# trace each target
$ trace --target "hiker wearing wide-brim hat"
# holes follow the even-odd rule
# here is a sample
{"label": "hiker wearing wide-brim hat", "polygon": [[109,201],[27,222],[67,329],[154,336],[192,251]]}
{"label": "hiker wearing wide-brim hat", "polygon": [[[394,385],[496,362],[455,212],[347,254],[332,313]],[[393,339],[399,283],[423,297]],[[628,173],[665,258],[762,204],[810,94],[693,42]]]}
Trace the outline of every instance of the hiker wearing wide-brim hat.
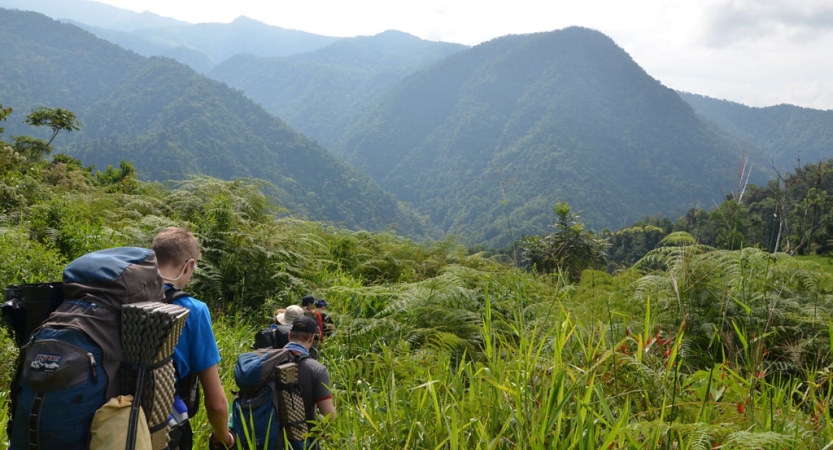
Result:
{"label": "hiker wearing wide-brim hat", "polygon": [[304,312],[300,306],[296,305],[291,305],[275,316],[276,324],[272,326],[274,333],[274,348],[283,348],[289,341],[289,334],[293,321],[303,316]]}
{"label": "hiker wearing wide-brim hat", "polygon": [[291,305],[282,312],[276,315],[276,320],[279,325],[287,325],[291,326],[294,321],[304,315],[304,310],[300,306],[296,305]]}

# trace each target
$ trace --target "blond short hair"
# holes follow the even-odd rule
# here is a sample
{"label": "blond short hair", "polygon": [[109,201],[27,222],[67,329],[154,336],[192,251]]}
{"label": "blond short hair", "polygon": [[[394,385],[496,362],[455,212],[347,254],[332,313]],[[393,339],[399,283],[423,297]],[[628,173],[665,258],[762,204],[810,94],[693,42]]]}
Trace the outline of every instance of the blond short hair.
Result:
{"label": "blond short hair", "polygon": [[178,266],[193,258],[198,260],[201,255],[199,243],[195,236],[189,231],[185,229],[177,227],[168,227],[157,234],[152,241],[151,248],[156,253],[157,261],[159,266]]}

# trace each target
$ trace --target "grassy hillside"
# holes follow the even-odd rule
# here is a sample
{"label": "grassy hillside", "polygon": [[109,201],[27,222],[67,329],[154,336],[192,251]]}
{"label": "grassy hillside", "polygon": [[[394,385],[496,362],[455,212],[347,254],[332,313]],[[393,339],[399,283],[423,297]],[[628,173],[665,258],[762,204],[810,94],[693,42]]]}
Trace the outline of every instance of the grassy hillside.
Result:
{"label": "grassy hillside", "polygon": [[292,213],[349,227],[376,230],[392,229],[409,236],[424,237],[432,233],[430,225],[386,193],[370,178],[337,159],[326,150],[292,129],[235,90],[199,75],[187,67],[168,59],[140,57],[70,25],[62,24],[35,13],[0,10],[0,34],[6,44],[0,48],[0,100],[17,111],[6,124],[9,135],[28,133],[22,123],[26,113],[32,108],[45,105],[73,110],[84,125],[81,131],[62,141],[70,144],[60,148],[100,168],[118,164],[121,158],[131,160],[142,175],[155,180],[179,179],[190,174],[205,174],[224,178],[255,177],[271,182],[276,200]]}
{"label": "grassy hillside", "polygon": [[488,245],[507,244],[511,234],[541,234],[552,221],[552,207],[559,201],[569,201],[592,228],[620,227],[646,215],[680,213],[691,206],[721,199],[720,188],[731,188],[736,161],[736,142],[712,131],[677,94],[646,74],[625,52],[603,34],[579,27],[546,33],[502,37],[455,54],[399,83],[353,124],[334,152],[374,177],[381,185],[432,218],[442,229]]}
{"label": "grassy hillside", "polygon": [[[251,183],[194,178],[172,189],[139,181],[128,171],[94,175],[66,156],[47,162],[0,144],[0,285],[59,280],[62,267],[70,260],[92,250],[121,245],[147,246],[157,230],[173,224],[190,227],[199,238],[204,251],[191,292],[209,303],[222,358],[219,369],[227,395],[232,396],[234,362],[251,344],[254,331],[268,324],[274,308],[296,303],[307,292],[328,299],[338,331],[321,346],[321,360],[329,368],[338,418],[320,426],[328,448],[447,449],[493,448],[586,449],[818,449],[833,441],[830,376],[833,305],[833,275],[813,263],[754,249],[739,251],[714,250],[677,234],[632,267],[613,275],[587,270],[575,285],[556,275],[536,276],[471,253],[449,241],[423,246],[386,233],[354,232],[292,219],[276,219],[267,198]],[[7,393],[17,350],[5,333],[0,331],[0,392]],[[206,447],[209,427],[203,411],[193,418],[196,448]],[[7,402],[1,402],[0,420],[8,418]],[[0,427],[0,441],[6,441],[5,427]]]}

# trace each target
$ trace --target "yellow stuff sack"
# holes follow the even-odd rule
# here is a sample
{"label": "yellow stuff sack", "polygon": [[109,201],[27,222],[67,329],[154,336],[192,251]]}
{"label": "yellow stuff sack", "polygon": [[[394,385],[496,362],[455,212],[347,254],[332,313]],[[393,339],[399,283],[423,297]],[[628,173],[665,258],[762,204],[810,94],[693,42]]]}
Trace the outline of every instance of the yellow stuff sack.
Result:
{"label": "yellow stuff sack", "polygon": [[[122,450],[126,448],[128,426],[133,397],[129,395],[112,398],[95,413],[91,428],[91,450]],[[152,450],[151,437],[144,412],[140,407],[139,412],[135,450]]]}

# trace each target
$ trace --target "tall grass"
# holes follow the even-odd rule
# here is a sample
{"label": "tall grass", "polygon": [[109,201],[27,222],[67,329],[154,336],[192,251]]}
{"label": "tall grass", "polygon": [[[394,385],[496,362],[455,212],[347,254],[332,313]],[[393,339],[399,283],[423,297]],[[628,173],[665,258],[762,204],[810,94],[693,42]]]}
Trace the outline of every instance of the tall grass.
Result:
{"label": "tall grass", "polygon": [[[322,354],[331,374],[339,418],[327,428],[327,448],[465,449],[552,448],[577,449],[616,448],[681,449],[722,448],[821,448],[831,443],[829,368],[810,373],[807,379],[768,378],[727,362],[688,374],[681,370],[686,356],[684,328],[673,334],[653,328],[650,307],[643,320],[644,328],[620,338],[612,336],[610,324],[580,325],[553,299],[549,321],[526,322],[522,310],[509,315],[496,314],[487,295],[481,324],[482,346],[479,353],[459,359],[431,342],[417,348],[403,340],[377,347],[368,341],[366,353],[349,358],[340,357],[341,346],[348,345],[349,337],[340,335],[328,342]],[[531,303],[533,299],[518,299],[518,304]]]}
{"label": "tall grass", "polygon": [[[572,312],[577,291],[566,285],[553,286],[548,297],[513,282],[510,290],[503,279],[477,287],[468,285],[471,280],[461,276],[433,286],[436,307],[448,306],[451,298],[470,295],[464,286],[474,288],[478,345],[459,348],[447,342],[455,330],[437,322],[434,332],[419,328],[420,340],[407,339],[420,324],[401,320],[397,307],[362,319],[344,313],[367,310],[358,307],[381,293],[371,288],[362,297],[360,288],[343,283],[332,291],[342,306],[334,313],[340,326],[338,332],[323,344],[321,361],[329,368],[338,418],[322,427],[324,448],[343,449],[674,449],[749,448],[810,449],[829,448],[833,435],[830,407],[833,396],[831,367],[805,367],[803,371],[775,376],[747,363],[753,346],[743,345],[743,357],[715,363],[694,371],[688,364],[687,324],[672,329],[659,324],[659,302],[649,298],[643,306],[643,316],[617,322],[580,319]],[[220,374],[231,401],[233,387],[232,368],[237,356],[248,350],[255,332],[266,321],[255,317],[215,316],[215,331],[221,351]],[[425,288],[417,282],[386,292],[389,305],[406,297],[413,305],[426,300],[407,295]],[[203,411],[194,418],[195,448],[206,448],[210,428]],[[739,326],[734,339],[748,343],[753,339]],[[350,334],[362,327],[374,330],[358,337]],[[613,311],[608,317],[622,317],[622,311]],[[8,412],[0,408],[0,419]],[[828,326],[828,342],[833,338]]]}
{"label": "tall grass", "polygon": [[[238,355],[248,350],[256,330],[268,324],[272,309],[296,302],[306,292],[329,299],[339,330],[322,345],[321,359],[329,369],[338,418],[321,426],[325,448],[370,449],[588,449],[833,448],[831,348],[833,344],[833,280],[828,266],[759,250],[721,251],[698,245],[689,235],[673,234],[633,268],[614,274],[585,271],[580,282],[572,285],[556,274],[540,278],[465,252],[451,241],[424,246],[386,234],[338,230],[294,219],[272,220],[270,209],[252,189],[238,183],[195,179],[170,192],[159,190],[151,195],[103,194],[86,197],[59,193],[14,215],[0,216],[0,279],[3,285],[59,279],[62,265],[79,253],[110,245],[147,245],[157,228],[187,222],[203,241],[204,253],[193,292],[211,305],[221,357],[220,374],[230,400],[234,386],[232,367]],[[0,335],[2,396],[6,396],[16,349],[7,336]],[[193,418],[197,448],[206,448],[210,428],[203,411]],[[1,402],[0,419],[7,417],[6,402]],[[0,441],[6,441],[5,429],[0,427]]]}

